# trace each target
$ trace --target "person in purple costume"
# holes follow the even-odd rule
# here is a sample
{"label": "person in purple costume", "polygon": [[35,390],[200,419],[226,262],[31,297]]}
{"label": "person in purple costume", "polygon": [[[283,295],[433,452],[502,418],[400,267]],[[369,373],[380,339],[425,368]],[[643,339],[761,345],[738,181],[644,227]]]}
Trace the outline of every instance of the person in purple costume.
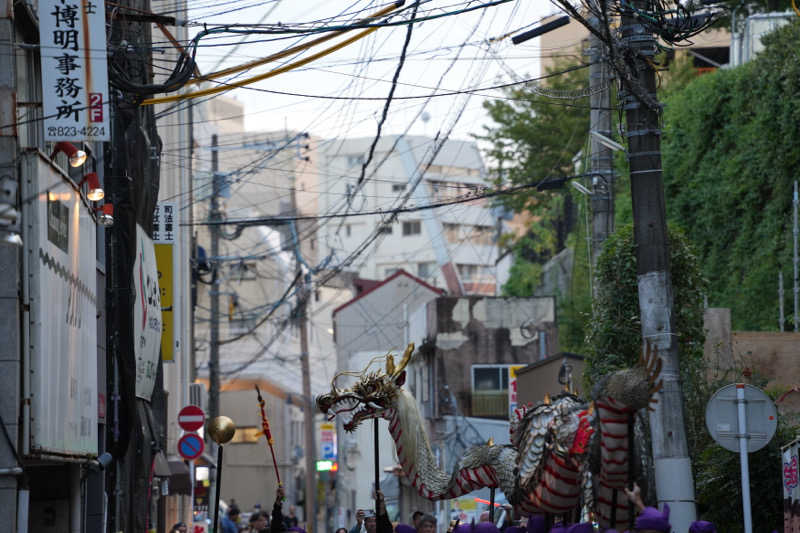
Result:
{"label": "person in purple costume", "polygon": [[691,524],[689,529],[689,533],[717,533],[717,529],[713,523],[706,521],[696,521]]}
{"label": "person in purple costume", "polygon": [[546,533],[546,518],[542,515],[532,515],[528,517],[527,526],[527,533]]}

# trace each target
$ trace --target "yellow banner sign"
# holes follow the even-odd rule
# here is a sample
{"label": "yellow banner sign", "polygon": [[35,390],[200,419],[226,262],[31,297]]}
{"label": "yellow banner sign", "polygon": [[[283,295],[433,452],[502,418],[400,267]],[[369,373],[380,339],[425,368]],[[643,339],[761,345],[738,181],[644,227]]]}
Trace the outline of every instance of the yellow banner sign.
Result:
{"label": "yellow banner sign", "polygon": [[162,323],[163,327],[161,341],[161,350],[162,360],[166,362],[174,360],[174,348],[175,344],[174,333],[173,290],[173,244],[154,244],[158,275],[158,280],[161,298],[162,316]]}

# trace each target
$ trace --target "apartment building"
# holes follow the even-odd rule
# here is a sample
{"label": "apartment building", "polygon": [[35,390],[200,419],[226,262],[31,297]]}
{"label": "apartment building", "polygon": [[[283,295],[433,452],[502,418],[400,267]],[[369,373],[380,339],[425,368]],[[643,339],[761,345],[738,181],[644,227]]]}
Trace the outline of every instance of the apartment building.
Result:
{"label": "apartment building", "polygon": [[[447,140],[442,143],[426,136],[390,136],[380,138],[362,180],[362,168],[368,156],[372,138],[342,139],[320,143],[320,175],[317,183],[318,213],[352,213],[347,218],[319,224],[318,235],[321,256],[331,256],[335,262],[348,260],[363,243],[370,243],[363,253],[354,257],[348,266],[362,278],[383,279],[402,269],[435,286],[444,288],[453,293],[494,295],[498,289],[496,268],[498,221],[488,201],[478,199],[469,201],[469,196],[479,194],[487,184],[487,172],[477,145],[470,141]],[[444,207],[399,213],[395,219],[389,215],[393,209],[422,207],[437,203],[453,203]],[[378,213],[363,216],[363,212]]]}

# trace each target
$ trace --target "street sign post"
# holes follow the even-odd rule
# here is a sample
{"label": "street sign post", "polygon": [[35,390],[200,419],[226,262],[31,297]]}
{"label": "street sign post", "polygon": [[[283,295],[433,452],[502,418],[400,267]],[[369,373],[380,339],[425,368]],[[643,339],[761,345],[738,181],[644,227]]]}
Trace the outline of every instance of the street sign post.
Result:
{"label": "street sign post", "polygon": [[180,410],[178,417],[178,423],[181,428],[186,431],[195,431],[203,427],[205,420],[205,414],[202,409],[194,405],[189,405]]}
{"label": "street sign post", "polygon": [[204,449],[204,442],[196,433],[187,433],[179,439],[177,447],[180,455],[185,459],[191,461],[199,457],[202,453]]}
{"label": "street sign post", "polygon": [[742,493],[745,533],[752,533],[752,522],[749,479],[748,453],[756,451],[767,445],[774,435],[777,425],[777,412],[773,402],[765,393],[758,388],[747,384],[737,383],[725,386],[715,392],[706,407],[706,422],[707,428],[713,439],[724,448],[740,454]]}

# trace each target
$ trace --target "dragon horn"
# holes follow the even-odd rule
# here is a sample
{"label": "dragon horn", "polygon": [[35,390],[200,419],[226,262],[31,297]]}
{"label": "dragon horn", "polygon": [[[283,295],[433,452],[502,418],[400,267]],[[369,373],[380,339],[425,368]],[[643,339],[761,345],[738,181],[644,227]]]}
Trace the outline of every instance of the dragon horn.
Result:
{"label": "dragon horn", "polygon": [[393,376],[395,373],[395,369],[394,358],[392,354],[388,354],[386,358],[386,374],[389,376]]}
{"label": "dragon horn", "polygon": [[414,343],[409,343],[398,366],[391,375],[396,376],[403,372],[410,361],[415,348]]}

